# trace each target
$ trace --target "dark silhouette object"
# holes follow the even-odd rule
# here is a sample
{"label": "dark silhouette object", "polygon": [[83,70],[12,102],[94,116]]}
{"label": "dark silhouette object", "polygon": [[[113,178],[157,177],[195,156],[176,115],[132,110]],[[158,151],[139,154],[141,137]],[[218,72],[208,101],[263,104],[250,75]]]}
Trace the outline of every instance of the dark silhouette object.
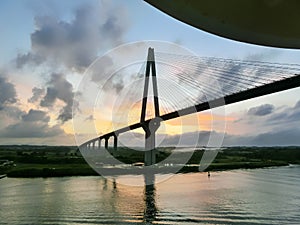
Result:
{"label": "dark silhouette object", "polygon": [[296,0],[282,1],[270,1],[248,0],[241,1],[233,0],[226,1],[212,0],[196,1],[180,0],[172,1],[164,0],[160,1],[150,0],[145,1],[165,13],[179,20],[196,28],[227,38],[248,43],[276,47],[300,49],[300,31],[296,28],[300,19],[300,15],[298,10],[300,6],[300,1]]}
{"label": "dark silhouette object", "polygon": [[208,170],[208,178],[210,178],[210,172]]}

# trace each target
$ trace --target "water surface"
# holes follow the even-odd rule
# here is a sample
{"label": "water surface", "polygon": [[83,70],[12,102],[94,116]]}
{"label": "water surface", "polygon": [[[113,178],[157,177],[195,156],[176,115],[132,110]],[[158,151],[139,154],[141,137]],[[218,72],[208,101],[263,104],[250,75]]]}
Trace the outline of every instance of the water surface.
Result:
{"label": "water surface", "polygon": [[213,172],[209,179],[206,173],[179,174],[164,182],[148,188],[121,185],[117,182],[123,178],[134,182],[142,177],[116,177],[115,182],[99,177],[80,177],[24,179],[14,178],[5,178],[0,180],[0,224],[300,224],[300,166],[295,166],[249,170],[240,170],[221,172]]}

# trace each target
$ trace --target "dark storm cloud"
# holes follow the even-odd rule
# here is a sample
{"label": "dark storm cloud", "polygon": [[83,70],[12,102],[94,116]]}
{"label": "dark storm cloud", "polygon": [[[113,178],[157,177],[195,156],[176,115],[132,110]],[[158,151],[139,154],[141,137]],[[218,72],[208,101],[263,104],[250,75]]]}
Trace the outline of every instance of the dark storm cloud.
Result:
{"label": "dark storm cloud", "polygon": [[21,109],[16,106],[12,106],[8,105],[10,106],[6,106],[0,113],[2,112],[2,114],[0,114],[0,119],[2,115],[3,117],[4,119],[4,116],[6,116],[13,120],[21,118],[21,117],[24,113]]}
{"label": "dark storm cloud", "polygon": [[[300,101],[298,101],[294,106],[290,107],[291,106],[277,107],[278,108],[272,107],[272,112],[267,114],[266,117],[260,116],[260,120],[259,124],[261,127],[266,126],[270,126],[276,129],[284,127],[288,127],[292,128],[294,127],[298,127],[298,123],[300,120]],[[249,123],[253,123],[253,117],[246,117],[241,120],[249,121],[247,122]],[[267,107],[265,110],[261,110],[261,114],[268,111]],[[254,109],[258,108],[259,107],[255,107],[251,109]],[[252,115],[250,114],[249,114],[249,110],[247,115]]]}
{"label": "dark storm cloud", "polygon": [[48,124],[50,118],[46,113],[46,112],[38,110],[30,109],[28,113],[23,112],[19,121],[19,122],[10,125],[6,127],[2,130],[0,132],[0,137],[11,138],[40,138],[57,136],[58,135],[63,134],[63,131],[58,127],[60,126],[49,127]]}
{"label": "dark storm cloud", "polygon": [[30,109],[30,111],[26,114],[22,116],[22,121],[26,122],[30,122],[39,121],[46,122],[46,123],[50,121],[50,117],[48,116],[47,115],[44,111],[38,110]]}
{"label": "dark storm cloud", "polygon": [[53,73],[47,87],[45,97],[41,100],[40,104],[42,107],[46,107],[51,108],[57,100],[62,100],[65,104],[65,106],[61,109],[57,119],[61,120],[62,122],[66,122],[72,118],[72,110],[74,94],[72,84],[66,80],[65,76],[63,74]]}
{"label": "dark storm cloud", "polygon": [[43,107],[50,107],[54,105],[52,104],[54,104],[58,94],[58,90],[54,87],[48,87],[46,91],[46,94],[42,100],[41,99],[40,105]]}
{"label": "dark storm cloud", "polygon": [[72,119],[72,105],[70,104],[68,104],[60,110],[60,113],[57,119],[62,121],[63,123],[71,119]]}
{"label": "dark storm cloud", "polygon": [[27,63],[32,63],[39,64],[46,60],[51,60],[64,65],[71,69],[80,70],[85,69],[97,57],[98,51],[102,48],[113,47],[121,43],[128,24],[126,12],[123,8],[114,8],[107,5],[109,4],[100,4],[97,2],[93,5],[83,5],[76,10],[74,18],[71,22],[60,20],[53,16],[39,16],[35,18],[36,29],[31,35],[31,52],[23,55],[19,55],[16,61],[19,67]]}
{"label": "dark storm cloud", "polygon": [[28,102],[33,103],[37,102],[45,93],[45,90],[43,88],[39,88],[35,87],[32,90],[32,96],[29,100],[28,98]]}
{"label": "dark storm cloud", "polygon": [[17,101],[16,94],[15,86],[11,83],[4,77],[0,75],[0,110],[3,110],[5,106],[15,103]]}
{"label": "dark storm cloud", "polygon": [[255,107],[249,109],[248,111],[248,115],[259,116],[263,116],[273,113],[275,109],[274,105],[268,104],[265,104]]}
{"label": "dark storm cloud", "polygon": [[269,117],[267,122],[271,124],[283,124],[286,126],[293,126],[297,127],[300,120],[300,101],[298,101],[295,105],[294,107],[286,107],[282,110],[276,113],[275,113],[270,117]]}
{"label": "dark storm cloud", "polygon": [[57,126],[49,128],[48,124],[39,123],[21,122],[23,123],[12,124],[14,125],[9,125],[4,131],[0,132],[0,136],[2,137],[9,138],[36,138],[53,137],[58,135],[63,134],[63,131]]}
{"label": "dark storm cloud", "polygon": [[91,72],[91,77],[92,81],[93,81],[101,86],[105,92],[113,91],[118,94],[121,90],[123,90],[125,84],[123,78],[124,78],[124,74],[120,73],[114,73],[116,72],[116,68],[113,59],[109,56],[106,55],[101,57],[101,60],[98,60],[94,65],[93,63],[93,68],[90,72]]}

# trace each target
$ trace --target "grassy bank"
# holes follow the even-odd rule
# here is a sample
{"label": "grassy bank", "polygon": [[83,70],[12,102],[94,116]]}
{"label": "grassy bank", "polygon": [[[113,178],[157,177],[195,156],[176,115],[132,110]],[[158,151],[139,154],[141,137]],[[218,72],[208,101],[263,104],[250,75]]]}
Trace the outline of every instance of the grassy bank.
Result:
{"label": "grassy bank", "polygon": [[[5,166],[0,164],[0,174],[7,174],[8,177],[51,177],[74,176],[79,176],[98,175],[85,161],[76,147],[30,146],[0,146],[0,162],[6,162]],[[237,169],[248,169],[275,166],[282,166],[290,164],[300,164],[300,147],[274,147],[268,148],[248,147],[246,148],[238,147],[222,149],[218,151],[218,155],[205,171],[215,171]],[[117,151],[115,157],[121,161],[128,164],[143,161],[143,153],[138,151],[122,148]],[[199,172],[199,164],[204,152],[199,148],[191,157],[184,167],[178,171],[182,173],[195,172]],[[172,148],[160,148],[157,160],[161,161],[168,157],[173,152]],[[125,169],[115,168],[109,168],[110,172],[120,174],[126,173]],[[175,153],[179,163],[184,153]],[[134,172],[139,173],[138,167]],[[164,171],[168,172],[167,167]]]}

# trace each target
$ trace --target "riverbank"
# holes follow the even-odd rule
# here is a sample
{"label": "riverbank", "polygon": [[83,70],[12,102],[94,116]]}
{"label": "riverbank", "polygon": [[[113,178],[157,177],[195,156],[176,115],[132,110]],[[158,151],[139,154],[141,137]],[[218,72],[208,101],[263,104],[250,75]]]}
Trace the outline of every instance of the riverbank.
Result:
{"label": "riverbank", "polygon": [[[26,147],[26,151],[19,150],[23,148],[6,147],[6,151],[3,150],[4,146],[0,146],[0,156],[2,160],[6,159],[15,162],[6,167],[0,167],[0,174],[7,174],[7,177],[21,177],[25,178],[44,177],[82,176],[88,176],[99,175],[85,161],[75,147],[46,147],[40,148],[36,147]],[[300,147],[295,147],[249,148],[234,147],[236,148],[228,148],[220,150],[209,150],[212,151],[218,151],[218,155],[210,165],[204,171],[217,171],[237,169],[249,169],[279,166],[286,166],[290,164],[300,164]],[[115,175],[120,174],[142,174],[144,171],[142,167],[129,166],[135,162],[142,161],[143,157],[142,153],[127,149],[119,149],[115,157],[125,163],[129,164],[128,168],[118,165],[107,167],[104,166],[99,169],[105,174]],[[198,149],[193,154],[184,167],[178,165],[178,173],[182,173],[199,172],[199,164],[204,152],[204,149]],[[164,167],[148,169],[154,173],[166,173],[173,172],[176,165],[167,165]],[[172,148],[165,148],[159,150],[158,158],[160,161],[168,157],[172,153]],[[177,157],[179,161],[183,153],[177,153]]]}
{"label": "riverbank", "polygon": [[[59,165],[52,165],[51,167],[45,167],[45,164],[41,169],[41,165],[34,165],[36,166],[28,165],[25,166],[21,169],[14,169],[8,172],[6,176],[9,177],[21,178],[52,177],[77,176],[94,176],[99,174],[89,166],[83,165],[77,165],[73,167],[67,167],[59,168]],[[203,171],[220,171],[238,169],[251,169],[269,167],[282,166],[286,166],[290,164],[284,162],[280,162],[250,163],[246,162],[244,163],[232,163],[228,164],[218,163],[213,163],[206,169]],[[111,167],[109,168],[101,168],[101,171],[105,174],[113,175],[136,174],[143,174],[143,170],[142,167],[138,168],[125,168]],[[187,165],[178,170],[177,174],[178,173],[190,173],[199,172],[199,165]],[[169,167],[156,169],[155,167],[152,171],[156,173],[168,173],[173,171],[173,169]],[[151,171],[149,168],[147,171]],[[54,168],[53,166],[58,166]]]}

